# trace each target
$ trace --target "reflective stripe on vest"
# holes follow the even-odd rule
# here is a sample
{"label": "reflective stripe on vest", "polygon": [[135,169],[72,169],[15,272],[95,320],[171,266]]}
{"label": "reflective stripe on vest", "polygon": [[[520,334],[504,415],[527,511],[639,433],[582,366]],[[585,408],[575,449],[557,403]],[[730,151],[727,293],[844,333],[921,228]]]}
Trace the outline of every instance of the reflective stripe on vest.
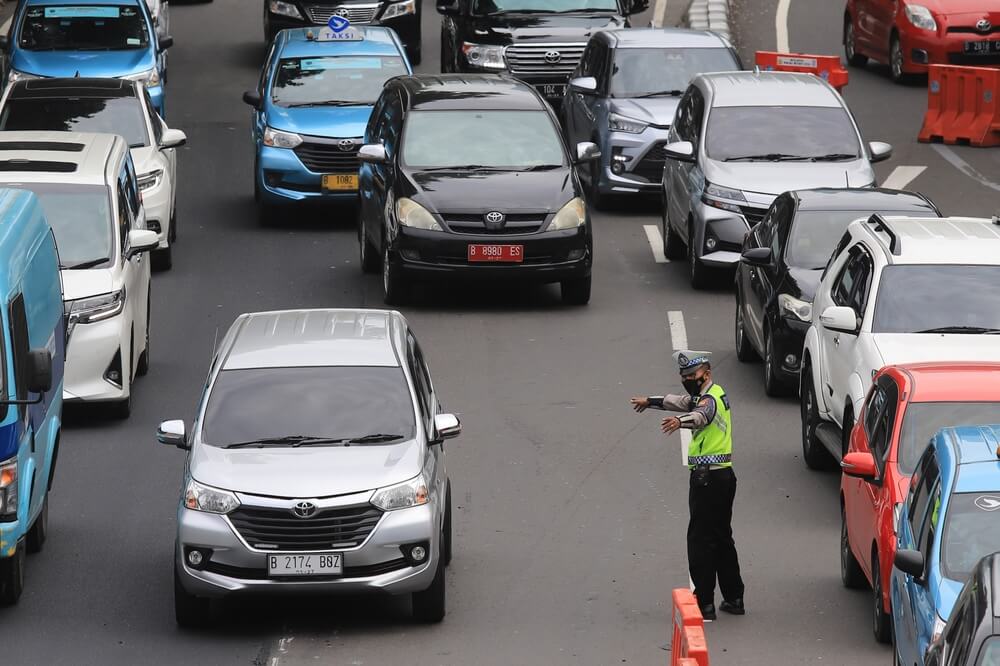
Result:
{"label": "reflective stripe on vest", "polygon": [[714,419],[701,429],[695,430],[688,451],[688,464],[690,468],[702,464],[711,464],[726,467],[732,467],[732,450],[731,413],[726,403],[724,389],[717,384],[712,384],[707,394],[715,400],[716,409]]}

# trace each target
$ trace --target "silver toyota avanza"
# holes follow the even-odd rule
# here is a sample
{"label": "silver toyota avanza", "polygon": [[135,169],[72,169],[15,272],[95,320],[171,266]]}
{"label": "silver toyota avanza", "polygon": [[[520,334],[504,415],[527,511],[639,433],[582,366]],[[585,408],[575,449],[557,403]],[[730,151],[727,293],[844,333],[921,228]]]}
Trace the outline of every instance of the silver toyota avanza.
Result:
{"label": "silver toyota avanza", "polygon": [[266,312],[240,315],[227,333],[215,354],[204,394],[190,433],[181,420],[163,422],[156,433],[159,442],[189,450],[179,505],[175,561],[175,614],[180,626],[202,625],[211,619],[212,599],[247,594],[325,594],[379,592],[411,595],[414,617],[436,623],[445,615],[445,570],[451,555],[451,500],[442,442],[459,434],[462,426],[454,415],[442,413],[421,350],[404,317],[395,311],[327,309]]}

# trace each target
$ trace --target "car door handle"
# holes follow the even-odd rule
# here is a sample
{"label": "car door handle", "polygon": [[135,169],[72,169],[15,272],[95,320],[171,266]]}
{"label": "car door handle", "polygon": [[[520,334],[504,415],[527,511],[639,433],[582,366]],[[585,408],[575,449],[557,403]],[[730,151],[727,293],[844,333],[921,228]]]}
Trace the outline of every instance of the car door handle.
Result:
{"label": "car door handle", "polygon": [[839,347],[840,341],[840,336],[836,334],[833,338],[833,342],[835,346]]}

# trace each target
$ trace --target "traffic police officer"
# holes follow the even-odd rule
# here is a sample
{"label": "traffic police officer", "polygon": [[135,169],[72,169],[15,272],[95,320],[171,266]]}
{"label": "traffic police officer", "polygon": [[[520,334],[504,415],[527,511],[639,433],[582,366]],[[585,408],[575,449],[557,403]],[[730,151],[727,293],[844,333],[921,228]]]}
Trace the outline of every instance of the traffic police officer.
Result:
{"label": "traffic police officer", "polygon": [[672,356],[678,366],[686,395],[633,397],[630,402],[638,413],[650,408],[683,413],[662,419],[661,428],[666,435],[684,427],[693,431],[687,459],[690,475],[689,502],[690,519],[687,534],[689,569],[703,617],[709,620],[715,619],[714,593],[717,578],[723,600],[718,609],[740,616],[745,613],[743,600],[744,590],[731,525],[733,504],[736,491],[736,477],[732,468],[732,451],[731,412],[728,399],[723,388],[712,382],[709,352],[678,351]]}

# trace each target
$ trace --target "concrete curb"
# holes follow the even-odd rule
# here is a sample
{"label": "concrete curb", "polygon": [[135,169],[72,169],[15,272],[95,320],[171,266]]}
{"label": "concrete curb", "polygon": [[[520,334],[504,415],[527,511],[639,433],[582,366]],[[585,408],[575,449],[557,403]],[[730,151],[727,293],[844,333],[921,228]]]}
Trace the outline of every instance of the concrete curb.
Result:
{"label": "concrete curb", "polygon": [[729,22],[729,0],[692,0],[685,15],[685,24],[692,29],[710,30],[731,41],[732,37]]}

